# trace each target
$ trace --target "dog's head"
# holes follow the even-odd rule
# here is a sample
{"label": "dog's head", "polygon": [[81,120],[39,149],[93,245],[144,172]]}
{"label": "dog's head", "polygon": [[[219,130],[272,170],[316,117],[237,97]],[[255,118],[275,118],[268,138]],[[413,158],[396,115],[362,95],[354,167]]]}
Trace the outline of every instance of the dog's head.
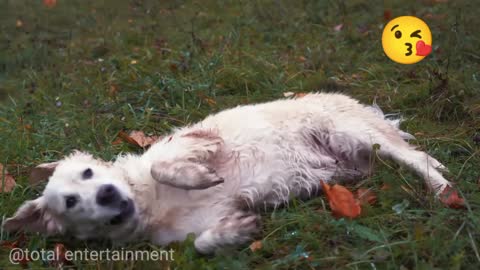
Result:
{"label": "dog's head", "polygon": [[80,239],[95,238],[116,238],[127,235],[131,235],[136,226],[138,219],[138,212],[134,203],[133,195],[122,170],[108,163],[94,158],[88,154],[77,151],[64,159],[57,162],[39,165],[39,167],[53,172],[49,179],[42,196],[34,200],[25,202],[17,211],[13,217],[6,219],[3,225],[6,230],[11,231],[24,230],[52,234],[58,234],[69,233]]}

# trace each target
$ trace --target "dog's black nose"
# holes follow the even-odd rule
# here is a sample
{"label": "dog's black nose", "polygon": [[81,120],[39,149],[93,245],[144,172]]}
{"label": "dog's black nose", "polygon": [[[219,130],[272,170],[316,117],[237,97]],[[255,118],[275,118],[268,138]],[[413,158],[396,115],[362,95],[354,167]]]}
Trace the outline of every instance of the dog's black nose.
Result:
{"label": "dog's black nose", "polygon": [[105,184],[107,185],[102,185],[99,189],[96,196],[96,203],[102,206],[108,206],[113,204],[117,204],[121,199],[120,193],[119,192],[116,187],[110,184]]}

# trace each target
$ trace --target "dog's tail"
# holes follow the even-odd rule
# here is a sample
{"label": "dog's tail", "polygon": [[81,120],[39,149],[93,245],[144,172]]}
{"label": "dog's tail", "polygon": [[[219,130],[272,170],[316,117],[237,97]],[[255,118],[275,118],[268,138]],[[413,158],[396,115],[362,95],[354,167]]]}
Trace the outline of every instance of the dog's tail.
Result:
{"label": "dog's tail", "polygon": [[406,132],[405,132],[400,129],[400,123],[404,121],[404,118],[399,114],[401,113],[396,113],[384,114],[384,113],[381,109],[376,103],[375,100],[372,105],[373,106],[368,106],[368,108],[378,115],[384,119],[399,132],[399,135],[405,140],[411,140],[416,138],[411,134]]}

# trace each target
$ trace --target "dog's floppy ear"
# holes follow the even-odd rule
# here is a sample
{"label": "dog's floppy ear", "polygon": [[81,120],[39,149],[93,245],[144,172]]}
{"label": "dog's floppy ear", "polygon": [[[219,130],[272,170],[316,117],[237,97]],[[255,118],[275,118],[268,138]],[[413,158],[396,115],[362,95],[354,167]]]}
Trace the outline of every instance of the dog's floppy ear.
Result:
{"label": "dog's floppy ear", "polygon": [[33,184],[37,183],[43,180],[47,180],[53,173],[60,162],[56,161],[57,162],[43,163],[39,165],[38,165],[31,171],[29,179],[30,183]]}
{"label": "dog's floppy ear", "polygon": [[26,201],[17,211],[14,216],[5,220],[2,227],[7,231],[26,231],[43,233],[49,235],[61,233],[63,232],[63,227],[59,219],[46,208],[45,200],[43,196],[34,200]]}

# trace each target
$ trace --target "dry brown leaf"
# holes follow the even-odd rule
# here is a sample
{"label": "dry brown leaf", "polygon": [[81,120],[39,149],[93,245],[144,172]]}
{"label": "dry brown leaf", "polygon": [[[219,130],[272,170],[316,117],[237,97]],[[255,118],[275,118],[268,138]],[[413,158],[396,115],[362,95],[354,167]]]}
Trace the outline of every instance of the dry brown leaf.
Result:
{"label": "dry brown leaf", "polygon": [[160,137],[158,136],[148,136],[142,131],[131,131],[128,135],[125,131],[120,131],[118,134],[118,139],[111,143],[114,145],[119,144],[122,140],[130,144],[140,147],[145,148],[151,145],[160,139]]}
{"label": "dry brown leaf", "polygon": [[58,268],[60,268],[65,265],[67,264],[71,264],[71,263],[66,256],[67,250],[63,244],[61,243],[56,243],[53,250],[55,255],[53,260],[49,262],[52,264],[52,265]]}
{"label": "dry brown leaf", "polygon": [[377,197],[375,193],[370,189],[363,188],[359,188],[356,192],[356,199],[359,201],[360,205],[372,205],[376,203],[377,201]]}
{"label": "dry brown leaf", "polygon": [[332,215],[337,218],[346,217],[352,219],[358,217],[361,213],[361,208],[359,203],[354,197],[352,193],[346,188],[340,185],[336,184],[331,186],[321,181],[322,188],[328,199],[330,207],[332,211]]}
{"label": "dry brown leaf", "polygon": [[392,16],[392,11],[390,9],[386,9],[386,11],[385,9],[383,15],[384,21],[386,21],[387,22],[391,20]]}
{"label": "dry brown leaf", "polygon": [[216,105],[216,101],[214,99],[207,97],[204,98],[204,99],[208,104],[212,106]]}
{"label": "dry brown leaf", "polygon": [[108,91],[108,95],[111,97],[113,97],[117,96],[117,95],[119,91],[119,86],[116,84],[111,84]]}
{"label": "dry brown leaf", "polygon": [[24,247],[27,241],[26,235],[22,233],[16,240],[12,241],[3,241],[0,243],[0,247],[2,247],[10,250],[10,258],[12,258],[12,263],[19,264],[23,267],[21,268],[27,268],[30,258],[27,254],[22,254],[27,256],[18,255],[20,256],[13,255],[15,254],[13,253],[20,252],[22,251],[20,249]]}
{"label": "dry brown leaf", "polygon": [[448,186],[444,189],[444,191],[440,194],[439,198],[442,203],[448,207],[452,208],[457,209],[465,208],[465,202],[463,198],[459,197],[457,191],[452,188]]}
{"label": "dry brown leaf", "polygon": [[262,249],[263,245],[261,241],[257,240],[257,241],[252,242],[249,247],[252,252],[254,252],[258,250]]}
{"label": "dry brown leaf", "polygon": [[12,191],[16,184],[15,180],[12,175],[11,175],[7,172],[6,168],[4,168],[3,164],[0,163],[0,193],[3,192],[8,192]]}

